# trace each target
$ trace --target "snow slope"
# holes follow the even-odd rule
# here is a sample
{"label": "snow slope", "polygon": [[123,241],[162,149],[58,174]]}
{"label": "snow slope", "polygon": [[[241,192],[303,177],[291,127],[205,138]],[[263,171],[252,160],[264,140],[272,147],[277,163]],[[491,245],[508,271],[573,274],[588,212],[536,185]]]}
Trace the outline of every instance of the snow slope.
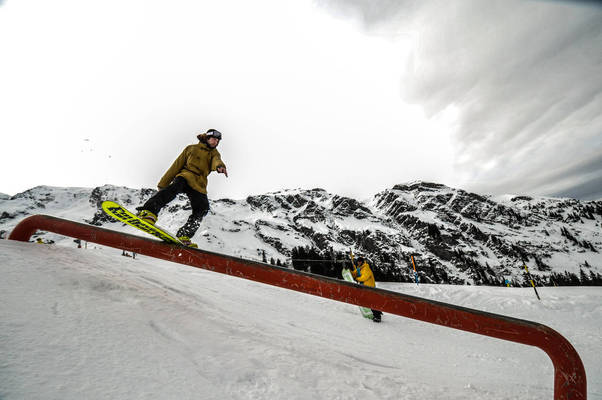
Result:
{"label": "snow slope", "polygon": [[[146,257],[123,257],[120,250],[99,247],[83,249],[0,240],[0,399],[452,399],[550,399],[553,395],[553,367],[548,357],[537,348],[510,343],[386,314],[380,326],[362,318],[354,306]],[[588,399],[602,399],[602,329],[602,290],[598,287],[539,288],[542,301],[535,299],[532,289],[466,286],[390,284],[381,287],[473,308],[540,322],[560,332],[574,345],[583,360],[588,376]]]}

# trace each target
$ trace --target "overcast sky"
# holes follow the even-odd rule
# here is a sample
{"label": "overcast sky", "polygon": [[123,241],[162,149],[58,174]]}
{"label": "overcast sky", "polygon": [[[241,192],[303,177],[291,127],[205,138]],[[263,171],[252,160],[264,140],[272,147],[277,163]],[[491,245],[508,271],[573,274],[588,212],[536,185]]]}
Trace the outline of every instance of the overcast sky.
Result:
{"label": "overcast sky", "polygon": [[457,1],[348,0],[235,0],[208,1],[108,0],[0,0],[0,159],[2,163],[0,191],[11,195],[38,185],[95,187],[107,183],[135,188],[153,187],[186,145],[196,142],[196,134],[211,127],[224,132],[219,148],[231,176],[211,174],[208,193],[211,198],[235,198],[287,188],[324,188],[331,192],[363,199],[403,181],[427,180],[482,193],[564,196],[586,199],[602,198],[602,7],[596,2],[483,0]]}

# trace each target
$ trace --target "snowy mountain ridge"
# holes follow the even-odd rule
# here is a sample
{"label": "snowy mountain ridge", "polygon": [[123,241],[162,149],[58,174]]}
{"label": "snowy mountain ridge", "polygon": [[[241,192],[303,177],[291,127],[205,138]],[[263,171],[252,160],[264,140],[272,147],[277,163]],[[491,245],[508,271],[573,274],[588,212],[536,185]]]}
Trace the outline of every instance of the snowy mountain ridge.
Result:
{"label": "snowy mountain ridge", "polygon": [[[410,281],[414,279],[409,255],[414,255],[421,281],[432,283],[500,284],[505,279],[511,279],[516,284],[524,283],[522,261],[526,262],[535,278],[541,284],[579,283],[579,278],[596,280],[602,271],[602,200],[592,201],[521,196],[487,196],[448,187],[440,184],[418,181],[394,186],[364,201],[329,193],[322,189],[290,189],[248,197],[242,200],[222,199],[211,200],[211,210],[194,238],[201,248],[244,258],[274,260],[290,266],[293,248],[301,246],[319,249],[325,256],[334,252],[344,253],[351,249],[368,257],[374,263],[378,281]],[[94,188],[66,188],[39,186],[13,196],[0,196],[0,230],[9,231],[26,216],[37,214],[46,214],[140,235],[144,234],[114,221],[102,212],[99,204],[105,200],[114,200],[133,210],[149,198],[156,191],[107,185]],[[188,217],[190,210],[186,196],[180,195],[159,215],[159,225],[174,232]],[[41,233],[41,238],[72,246],[72,239],[48,233]],[[311,261],[305,268],[312,270]]]}

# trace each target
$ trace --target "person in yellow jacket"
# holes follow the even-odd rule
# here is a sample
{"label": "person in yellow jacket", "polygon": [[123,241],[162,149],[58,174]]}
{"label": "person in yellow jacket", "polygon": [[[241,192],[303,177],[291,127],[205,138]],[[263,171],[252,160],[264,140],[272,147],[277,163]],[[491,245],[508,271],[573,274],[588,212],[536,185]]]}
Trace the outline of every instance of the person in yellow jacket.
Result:
{"label": "person in yellow jacket", "polygon": [[184,244],[193,245],[191,239],[198,229],[202,220],[209,210],[209,203],[207,195],[207,177],[213,170],[228,176],[227,169],[217,148],[222,138],[222,133],[214,129],[210,129],[206,132],[197,136],[199,143],[187,146],[159,181],[158,186],[159,191],[142,206],[137,208],[139,211],[138,216],[147,222],[152,224],[156,223],[160,210],[174,199],[179,193],[185,193],[190,201],[192,212],[185,224],[178,230],[176,235]]}
{"label": "person in yellow jacket", "polygon": [[[355,268],[350,271],[354,279],[361,284],[371,287],[376,287],[374,275],[369,265],[363,257],[357,257],[357,264],[354,265]],[[372,309],[373,317],[374,315],[373,322],[381,322],[382,311]]]}

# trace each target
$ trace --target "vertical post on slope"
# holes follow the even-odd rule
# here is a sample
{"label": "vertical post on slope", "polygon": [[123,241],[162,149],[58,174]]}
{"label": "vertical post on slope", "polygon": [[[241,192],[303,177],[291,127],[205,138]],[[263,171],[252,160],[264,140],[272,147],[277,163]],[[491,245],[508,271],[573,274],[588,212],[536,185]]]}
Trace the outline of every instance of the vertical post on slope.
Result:
{"label": "vertical post on slope", "polygon": [[418,275],[416,269],[413,255],[411,255],[411,259],[414,273],[415,279],[416,284],[419,285],[418,279]]}
{"label": "vertical post on slope", "polygon": [[526,272],[528,278],[531,284],[534,289],[536,295],[539,301],[540,300],[541,302],[541,299],[538,293],[532,277],[525,262],[523,260],[523,265]]}

